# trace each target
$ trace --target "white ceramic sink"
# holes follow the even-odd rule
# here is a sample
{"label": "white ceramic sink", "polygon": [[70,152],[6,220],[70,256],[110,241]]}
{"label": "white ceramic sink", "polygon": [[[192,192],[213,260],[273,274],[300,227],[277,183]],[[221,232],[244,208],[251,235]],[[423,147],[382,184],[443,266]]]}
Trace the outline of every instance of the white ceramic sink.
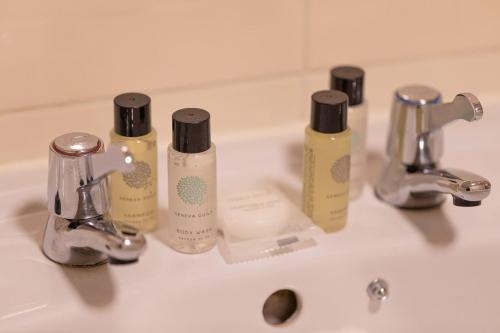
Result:
{"label": "white ceramic sink", "polygon": [[[163,229],[148,237],[148,249],[137,264],[118,266],[109,265],[93,268],[66,268],[48,261],[40,251],[40,242],[45,222],[46,161],[41,161],[2,168],[0,175],[0,332],[190,332],[362,332],[500,332],[500,198],[495,188],[500,182],[500,147],[497,143],[500,114],[493,112],[500,109],[485,104],[485,119],[475,123],[458,122],[445,129],[445,155],[442,166],[453,166],[473,171],[489,179],[493,185],[493,191],[480,207],[468,208],[454,207],[449,199],[440,209],[413,211],[399,210],[380,202],[374,197],[371,183],[366,187],[362,197],[351,204],[348,225],[342,232],[318,237],[316,247],[277,257],[233,265],[225,264],[217,249],[201,255],[185,255],[174,252],[165,245]],[[303,132],[302,125],[289,128],[224,138],[218,141],[219,181],[223,183],[269,179],[276,182],[292,201],[299,203],[301,186],[300,167]],[[300,300],[298,312],[282,327],[276,328],[265,322],[262,313],[263,304],[269,295],[284,287],[296,292]],[[369,180],[372,184],[382,165],[387,117],[371,118],[369,140]],[[389,283],[389,298],[378,304],[369,301],[366,290],[368,284],[375,278],[382,278]],[[160,197],[164,219],[166,206],[165,153],[162,148]]]}

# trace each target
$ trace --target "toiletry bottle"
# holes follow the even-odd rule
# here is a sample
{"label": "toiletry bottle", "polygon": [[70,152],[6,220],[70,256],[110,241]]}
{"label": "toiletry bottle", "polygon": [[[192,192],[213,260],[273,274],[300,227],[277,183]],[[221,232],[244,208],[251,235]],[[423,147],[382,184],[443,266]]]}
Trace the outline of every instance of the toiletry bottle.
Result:
{"label": "toiletry bottle", "polygon": [[305,136],[304,170],[303,189],[303,210],[315,223],[327,232],[332,232],[342,229],[346,223],[348,206],[351,139],[351,132],[347,125],[347,108],[348,98],[345,93],[334,90],[315,92],[312,97],[310,125],[306,127]]}
{"label": "toiletry bottle", "polygon": [[207,251],[215,245],[217,232],[217,209],[216,170],[216,149],[210,138],[210,115],[207,111],[196,108],[186,108],[174,112],[172,116],[172,133],[173,139],[171,144],[168,148],[168,185],[169,217],[167,226],[169,244],[174,250],[185,253],[199,253]]}
{"label": "toiletry bottle", "polygon": [[125,93],[114,98],[114,128],[110,135],[111,142],[120,142],[127,145],[134,158],[134,170],[128,173],[113,173],[110,178],[110,214],[113,221],[120,225],[130,225],[144,232],[152,231],[156,228],[158,211],[157,184],[157,153],[156,132],[151,126],[151,100],[147,95],[136,93]]}
{"label": "toiletry bottle", "polygon": [[349,99],[348,116],[348,126],[352,132],[350,181],[349,196],[351,200],[359,197],[362,193],[366,172],[366,148],[367,126],[367,105],[363,98],[364,71],[360,67],[346,66],[340,66],[332,69],[330,73],[330,89],[335,90],[339,90],[347,94]]}

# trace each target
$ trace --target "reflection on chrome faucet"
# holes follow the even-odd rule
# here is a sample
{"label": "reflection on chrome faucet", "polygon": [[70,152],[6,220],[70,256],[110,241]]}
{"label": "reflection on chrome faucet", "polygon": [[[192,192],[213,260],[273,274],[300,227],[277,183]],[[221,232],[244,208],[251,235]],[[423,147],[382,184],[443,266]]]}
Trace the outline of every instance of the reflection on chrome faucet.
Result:
{"label": "reflection on chrome faucet", "polygon": [[96,265],[106,262],[108,258],[121,262],[135,261],[144,250],[146,243],[145,238],[133,228],[119,230],[104,217],[108,211],[107,183],[106,176],[113,171],[130,171],[133,167],[133,157],[123,145],[111,145],[108,150],[104,153],[103,143],[98,137],[84,133],[68,133],[57,138],[50,144],[49,153],[48,202],[49,216],[44,235],[42,247],[45,255],[51,260],[62,264],[78,266]]}
{"label": "reflection on chrome faucet", "polygon": [[407,208],[423,208],[436,206],[442,203],[445,198],[443,194],[452,194],[454,204],[458,206],[478,206],[490,193],[491,184],[487,179],[467,171],[440,168],[439,161],[443,153],[443,138],[442,127],[451,121],[461,119],[469,121],[473,121],[481,119],[483,112],[481,104],[474,95],[467,93],[458,94],[451,103],[441,103],[441,94],[430,87],[414,85],[402,88],[396,91],[391,116],[391,121],[387,145],[387,153],[389,157],[389,161],[375,187],[376,194],[380,199],[398,207]]}

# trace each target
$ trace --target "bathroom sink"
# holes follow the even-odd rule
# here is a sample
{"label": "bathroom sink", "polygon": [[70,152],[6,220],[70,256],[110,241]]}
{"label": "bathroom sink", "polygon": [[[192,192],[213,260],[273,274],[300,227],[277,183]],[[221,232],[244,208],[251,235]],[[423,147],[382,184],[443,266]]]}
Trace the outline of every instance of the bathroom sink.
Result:
{"label": "bathroom sink", "polygon": [[[489,179],[493,185],[492,194],[478,207],[464,208],[452,206],[450,197],[442,207],[428,210],[400,210],[376,200],[372,186],[383,164],[387,117],[375,115],[370,119],[368,183],[361,198],[350,205],[348,225],[342,232],[317,237],[317,246],[281,256],[232,265],[226,264],[216,248],[202,255],[184,255],[170,250],[165,243],[164,226],[147,236],[148,248],[137,263],[126,265],[107,265],[90,268],[63,267],[50,261],[41,253],[40,243],[47,216],[45,209],[46,160],[0,168],[0,291],[0,332],[86,332],[90,331],[151,332],[275,332],[277,328],[264,320],[263,306],[267,298],[277,290],[289,289],[298,297],[298,306],[286,298],[278,299],[277,304],[286,308],[290,317],[281,327],[282,332],[387,332],[500,332],[500,249],[499,196],[495,186],[500,183],[500,146],[494,144],[500,123],[499,108],[486,104],[484,120],[471,124],[458,122],[446,128],[444,164],[473,171]],[[303,125],[217,139],[220,185],[266,179],[273,182],[296,204],[300,204]],[[366,288],[375,278],[387,281],[388,298],[382,301],[370,300]],[[160,147],[160,201],[163,223],[166,215],[165,147]],[[272,318],[277,312],[271,309],[271,315],[266,311],[268,321],[276,323]]]}

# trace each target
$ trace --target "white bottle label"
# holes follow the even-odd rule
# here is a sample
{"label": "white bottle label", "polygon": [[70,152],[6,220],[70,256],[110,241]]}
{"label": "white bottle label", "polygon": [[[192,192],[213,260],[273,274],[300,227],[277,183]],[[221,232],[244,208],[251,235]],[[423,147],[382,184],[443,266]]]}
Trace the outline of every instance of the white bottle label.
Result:
{"label": "white bottle label", "polygon": [[213,157],[213,162],[207,164],[206,161],[199,161],[202,163],[191,162],[181,159],[170,158],[168,167],[169,181],[169,209],[168,232],[174,248],[185,251],[176,247],[186,248],[195,247],[199,244],[211,244],[215,243],[217,230],[216,193],[216,173],[215,160]]}

